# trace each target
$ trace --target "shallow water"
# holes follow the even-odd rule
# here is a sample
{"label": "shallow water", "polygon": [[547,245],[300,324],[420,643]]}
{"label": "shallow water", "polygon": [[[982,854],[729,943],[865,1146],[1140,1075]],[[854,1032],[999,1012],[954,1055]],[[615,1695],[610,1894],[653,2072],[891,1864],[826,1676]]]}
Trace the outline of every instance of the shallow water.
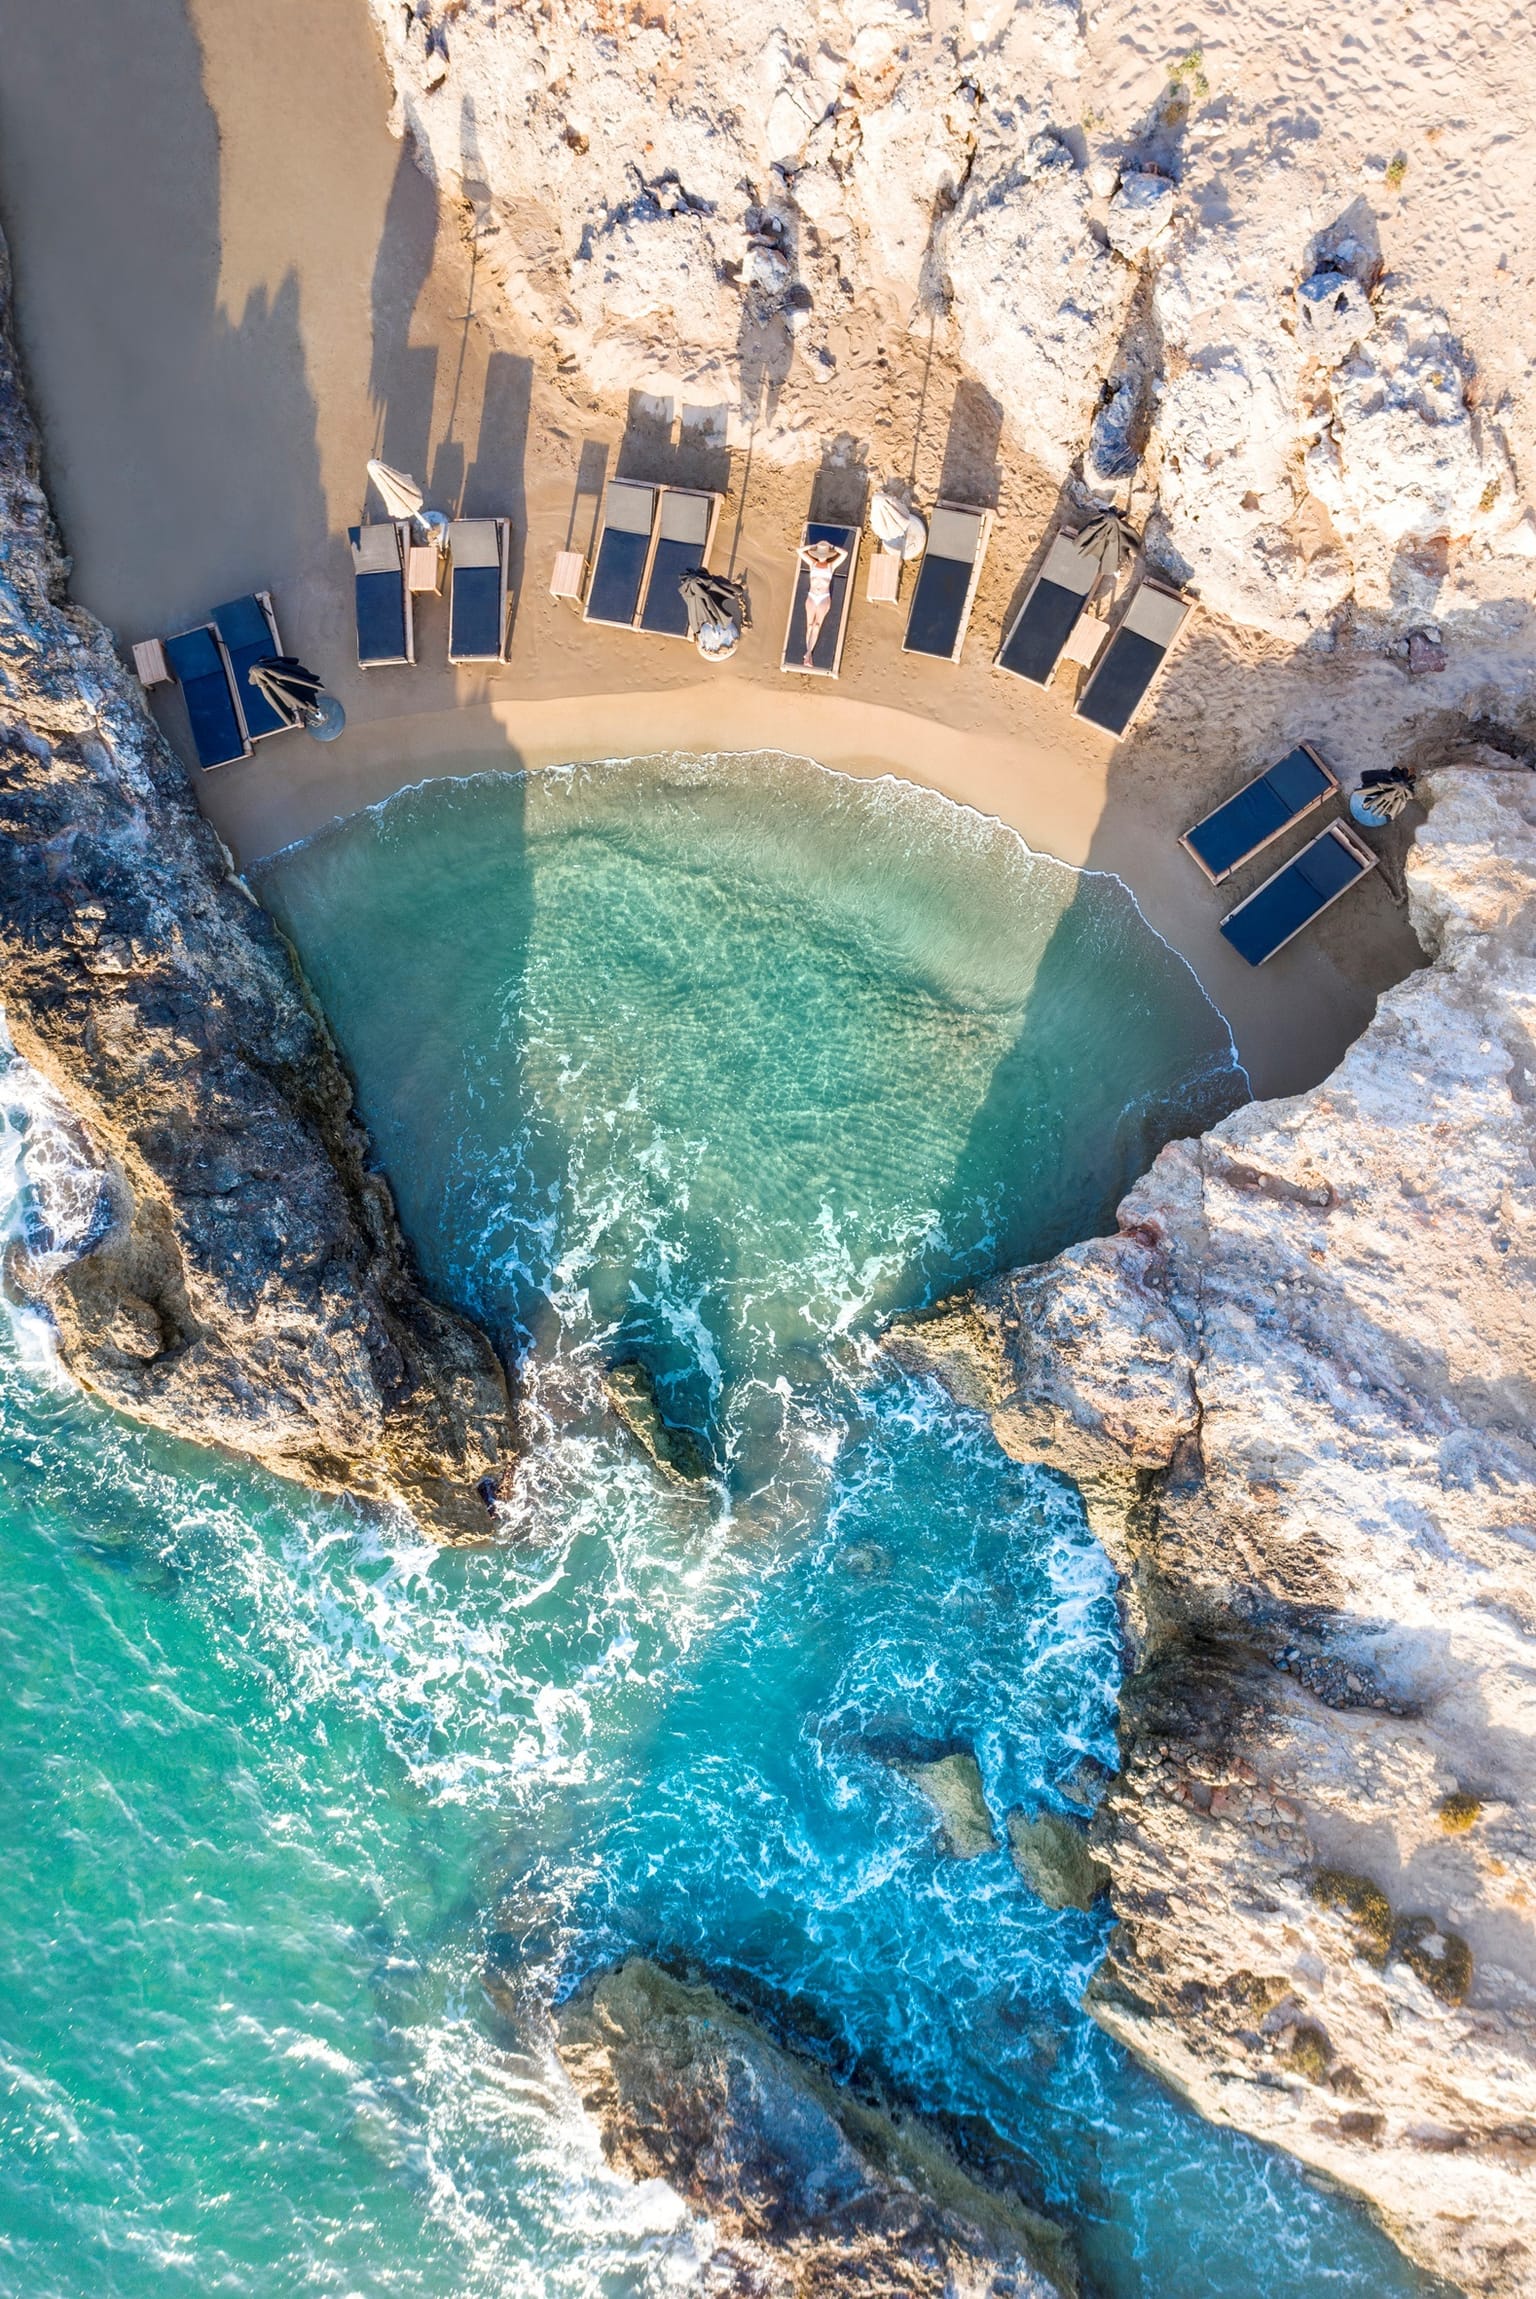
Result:
{"label": "shallow water", "polygon": [[[22,1330],[0,1363],[0,1664],[7,1687],[0,1883],[0,2290],[10,2293],[652,2294],[689,2288],[708,2238],[665,2192],[613,2179],[548,2055],[542,2008],[593,1966],[634,1948],[693,1959],[812,2024],[825,2052],[990,2125],[1026,2152],[1110,2299],[1249,2294],[1260,2275],[1295,2293],[1416,2293],[1422,2285],[1360,2213],[1285,2161],[1190,2117],[1076,2009],[1107,1919],[1043,1911],[1000,1852],[963,1865],[939,1856],[927,1810],[875,1752],[893,1733],[973,1744],[994,1812],[1049,1803],[1083,1753],[1111,1763],[1118,1662],[1112,1578],[1069,1489],[1004,1459],[984,1422],[885,1366],[867,1340],[880,1314],[1093,1229],[1159,1139],[1228,1107],[1239,1089],[1222,1023],[1116,885],[1025,856],[1011,837],[922,795],[767,758],[434,784],[284,857],[265,880],[356,1071],[364,1108],[431,1276],[525,1352],[533,1446],[504,1545],[452,1554],[120,1423],[53,1383]],[[662,1482],[602,1410],[602,1363],[641,1354],[719,1464],[704,1492]],[[21,1168],[50,1154],[35,1118]]]}

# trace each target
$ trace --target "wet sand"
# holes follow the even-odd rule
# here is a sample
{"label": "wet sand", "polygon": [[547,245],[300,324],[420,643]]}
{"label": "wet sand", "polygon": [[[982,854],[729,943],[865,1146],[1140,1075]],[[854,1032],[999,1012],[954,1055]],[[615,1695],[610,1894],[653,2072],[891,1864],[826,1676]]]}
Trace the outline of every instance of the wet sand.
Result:
{"label": "wet sand", "polygon": [[[1217,935],[1218,918],[1260,873],[1215,893],[1177,848],[1177,833],[1256,767],[1304,734],[1352,768],[1390,757],[1405,684],[1388,666],[1298,666],[1207,623],[1178,651],[1143,730],[1113,752],[1071,715],[1071,687],[1041,695],[990,667],[1000,627],[1042,547],[1052,494],[1005,447],[1001,514],[960,667],[903,657],[901,613],[856,599],[840,682],[799,680],[778,670],[794,543],[805,513],[857,502],[866,475],[850,453],[787,468],[719,450],[700,424],[673,434],[649,409],[595,404],[520,345],[477,260],[471,211],[438,197],[388,130],[390,91],[361,0],[61,0],[48,12],[1,0],[0,203],[13,248],[21,338],[44,431],[45,475],[75,564],[74,593],[128,642],[183,626],[242,589],[271,588],[286,645],[309,660],[347,704],[349,732],[333,747],[280,736],[243,763],[197,778],[203,807],[244,865],[426,774],[668,750],[791,750],[859,775],[894,771],[1007,821],[1037,849],[1119,873],[1226,1012],[1258,1091],[1294,1092],[1322,1077],[1420,952],[1383,883],[1368,885],[1262,973],[1250,972]],[[373,453],[417,473],[442,508],[513,516],[517,599],[509,663],[493,677],[448,669],[444,602],[420,601],[416,667],[360,673],[354,659],[346,527],[363,513],[364,462]],[[589,542],[602,475],[618,469],[728,488],[716,559],[749,578],[756,623],[731,665],[707,671],[683,644],[592,628],[546,592],[554,552]],[[158,690],[154,712],[187,756],[179,697]]]}

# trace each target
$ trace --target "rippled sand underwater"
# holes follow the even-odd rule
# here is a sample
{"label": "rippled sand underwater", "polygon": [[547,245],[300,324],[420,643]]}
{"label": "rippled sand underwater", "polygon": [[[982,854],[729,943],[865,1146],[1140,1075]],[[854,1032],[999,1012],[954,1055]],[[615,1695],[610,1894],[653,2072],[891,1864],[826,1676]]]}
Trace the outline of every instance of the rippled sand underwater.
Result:
{"label": "rippled sand underwater", "polygon": [[[994,1813],[1044,1800],[1082,1753],[1112,1764],[1118,1648],[1112,1577],[1069,1488],[1005,1460],[986,1427],[871,1352],[879,1316],[1096,1227],[1160,1138],[1205,1122],[1239,1094],[1224,1025],[1117,886],[1026,855],[1010,835],[921,794],[771,759],[655,762],[428,785],[283,857],[263,883],[325,1004],[432,1281],[477,1308],[524,1357],[531,1451],[507,1542],[455,1554],[117,1421],[56,1383],[25,1332],[0,1364],[0,1663],[6,1684],[0,1889],[0,2292],[655,2295],[689,2288],[709,2239],[665,2192],[614,2179],[548,2053],[541,2007],[626,1949],[693,1957],[755,1993],[812,2004],[829,2050],[865,2056],[934,2105],[981,2116],[1028,2153],[1105,2294],[1388,2293],[1422,2287],[1362,2215],[1286,2162],[1188,2116],[1076,2009],[1109,1919],[1042,1909],[1001,1852],[964,1864],[941,1857],[926,1807],[875,1751],[894,1732],[974,1744]],[[602,1365],[638,1353],[719,1465],[702,1491],[662,1481],[601,1407]],[[8,1132],[25,1182],[27,1112],[13,1102]]]}

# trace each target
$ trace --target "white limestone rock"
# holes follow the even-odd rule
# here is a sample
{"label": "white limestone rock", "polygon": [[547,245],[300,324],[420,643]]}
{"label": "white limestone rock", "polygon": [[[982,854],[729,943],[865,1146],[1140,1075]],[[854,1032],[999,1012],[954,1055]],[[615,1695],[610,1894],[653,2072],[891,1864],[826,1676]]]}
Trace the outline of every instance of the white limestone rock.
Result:
{"label": "white limestone rock", "polygon": [[1134,273],[1101,245],[1090,227],[1091,192],[1066,145],[1049,132],[1034,136],[1021,156],[1000,140],[979,154],[960,204],[941,226],[936,251],[951,293],[961,346],[967,362],[1006,408],[1028,410],[1025,433],[1031,454],[1051,473],[1063,477],[1084,446],[1103,382],[1115,355],[1134,284]]}
{"label": "white limestone rock", "polygon": [[1125,174],[1110,202],[1106,229],[1111,246],[1131,262],[1166,245],[1172,231],[1175,199],[1172,181],[1144,171]]}
{"label": "white limestone rock", "polygon": [[1125,1768],[1094,1825],[1121,1927],[1094,2001],[1099,2018],[1207,2113],[1287,2149],[1371,2199],[1412,2254],[1470,2290],[1528,2294],[1536,2228],[1528,2133],[1536,2135],[1536,1947],[1526,1914],[1536,1894],[1536,1123],[1536,779],[1485,752],[1432,778],[1432,808],[1407,868],[1414,922],[1434,962],[1382,997],[1375,1021],[1321,1088],[1286,1101],[1248,1105],[1198,1141],[1171,1144],[1120,1207],[1120,1231],[994,1283],[895,1344],[989,1412],[1006,1449],[1073,1475],[1123,1572],[1143,1662],[1121,1702]]}

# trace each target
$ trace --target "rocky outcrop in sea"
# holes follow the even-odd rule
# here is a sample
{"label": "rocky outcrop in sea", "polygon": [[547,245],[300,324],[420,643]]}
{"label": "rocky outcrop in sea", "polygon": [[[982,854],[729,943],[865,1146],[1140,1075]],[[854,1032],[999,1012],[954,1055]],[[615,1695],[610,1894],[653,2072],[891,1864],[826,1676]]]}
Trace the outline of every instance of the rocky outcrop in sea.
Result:
{"label": "rocky outcrop in sea", "polygon": [[1413,921],[1433,962],[1382,998],[1375,1021],[1323,1086],[1290,1100],[1245,1107],[1199,1140],[1171,1144],[1119,1208],[1119,1232],[1003,1278],[892,1336],[894,1350],[988,1412],[1007,1451],[1072,1478],[1122,1573],[1132,1662],[1120,1713],[1123,1767],[1090,1832],[1120,1920],[1091,2001],[1099,2020],[1209,2115],[1284,2147],[1374,2202],[1409,2253],[1476,2292],[1528,2293],[1536,2283],[1536,1702],[1536,779],[1483,753],[1469,770],[1437,773],[1407,874]]}
{"label": "rocky outcrop in sea", "polygon": [[613,2165],[639,2179],[661,2178],[712,2221],[719,2240],[705,2280],[711,2292],[837,2299],[856,2291],[916,2299],[1070,2299],[1079,2287],[1068,2238],[1000,2182],[980,2179],[929,2124],[833,2079],[818,2063],[777,2043],[761,2024],[706,1984],[683,1981],[641,1957],[590,1978],[555,2014],[556,2047]]}
{"label": "rocky outcrop in sea", "polygon": [[113,1407],[178,1435],[235,1451],[316,1488],[402,1504],[431,1532],[450,1539],[485,1535],[492,1521],[477,1486],[509,1476],[513,1445],[506,1376],[485,1337],[422,1293],[384,1180],[372,1169],[344,1070],[277,931],[238,878],[100,625],[64,600],[66,568],[39,481],[37,443],[10,340],[10,270],[0,250],[0,989],[14,1061],[5,1082],[11,1130],[30,1128],[24,1234],[7,1249],[8,1288],[47,1314],[67,1369]]}

